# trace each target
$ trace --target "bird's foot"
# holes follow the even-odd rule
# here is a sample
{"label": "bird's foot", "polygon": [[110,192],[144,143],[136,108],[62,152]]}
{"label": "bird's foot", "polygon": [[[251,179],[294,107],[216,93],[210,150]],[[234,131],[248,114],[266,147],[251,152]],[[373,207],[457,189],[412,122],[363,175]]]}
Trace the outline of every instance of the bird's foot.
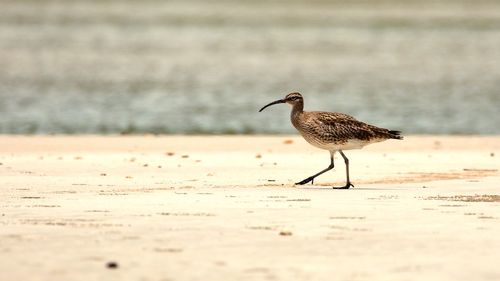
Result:
{"label": "bird's foot", "polygon": [[348,188],[353,187],[355,186],[351,183],[349,182],[347,183],[345,184],[347,185],[340,187],[333,187],[333,189],[350,189]]}
{"label": "bird's foot", "polygon": [[311,184],[314,184],[314,177],[309,177],[299,182],[295,183],[297,185],[303,185],[309,183],[307,182],[311,182]]}

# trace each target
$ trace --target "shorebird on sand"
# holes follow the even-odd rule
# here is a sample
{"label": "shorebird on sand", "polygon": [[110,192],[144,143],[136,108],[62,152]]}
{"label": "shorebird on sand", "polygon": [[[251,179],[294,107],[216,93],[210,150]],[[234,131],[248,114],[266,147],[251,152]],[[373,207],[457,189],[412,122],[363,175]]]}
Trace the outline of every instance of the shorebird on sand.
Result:
{"label": "shorebird on sand", "polygon": [[403,139],[400,131],[390,130],[367,124],[357,120],[353,117],[342,113],[326,112],[309,112],[303,111],[304,102],[301,94],[297,92],[289,93],[284,99],[277,100],[268,104],[260,109],[259,112],[272,105],[286,103],[292,106],[291,117],[291,121],[293,125],[307,142],[316,147],[330,151],[330,165],[325,169],[295,184],[303,185],[309,182],[313,184],[316,177],[334,168],[334,154],[338,151],[343,158],[346,166],[346,185],[341,187],[332,187],[335,189],[347,189],[355,186],[350,182],[349,173],[349,161],[342,150],[359,149],[369,144],[384,141],[388,139]]}

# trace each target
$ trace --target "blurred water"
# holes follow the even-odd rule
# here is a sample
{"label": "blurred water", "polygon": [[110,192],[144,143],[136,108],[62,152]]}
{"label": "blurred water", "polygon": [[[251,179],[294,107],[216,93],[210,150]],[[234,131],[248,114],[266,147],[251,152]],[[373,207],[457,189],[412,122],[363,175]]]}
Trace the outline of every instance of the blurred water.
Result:
{"label": "blurred water", "polygon": [[62,133],[290,133],[294,131],[289,121],[289,107],[280,105],[258,114],[260,107],[293,91],[300,91],[305,97],[306,109],[345,112],[370,123],[410,133],[500,134],[500,1],[395,1],[390,0],[356,1],[297,0],[285,1],[236,1],[226,0],[192,1],[32,0],[16,1],[0,0],[0,133],[30,134]]}

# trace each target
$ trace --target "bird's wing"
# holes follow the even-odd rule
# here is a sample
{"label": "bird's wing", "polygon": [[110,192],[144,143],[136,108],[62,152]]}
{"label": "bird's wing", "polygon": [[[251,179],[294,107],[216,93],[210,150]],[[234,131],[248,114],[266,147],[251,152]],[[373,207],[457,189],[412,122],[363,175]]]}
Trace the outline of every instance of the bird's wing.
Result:
{"label": "bird's wing", "polygon": [[319,138],[330,141],[339,142],[356,139],[361,140],[369,140],[381,136],[383,129],[359,121],[353,117],[346,114],[326,112],[310,112],[305,118],[303,124],[304,129],[309,133],[314,135]]}

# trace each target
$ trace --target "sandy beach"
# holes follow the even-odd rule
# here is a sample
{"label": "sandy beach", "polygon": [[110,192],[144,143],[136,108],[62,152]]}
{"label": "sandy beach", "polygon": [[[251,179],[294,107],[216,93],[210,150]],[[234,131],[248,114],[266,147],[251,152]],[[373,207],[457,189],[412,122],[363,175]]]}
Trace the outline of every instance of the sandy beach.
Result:
{"label": "sandy beach", "polygon": [[337,157],[335,169],[317,178],[314,185],[297,186],[293,184],[329,166],[329,153],[312,147],[298,136],[107,136],[0,136],[0,279],[4,281],[29,280],[500,280],[500,137],[409,136],[403,141],[389,141],[346,153],[350,160],[351,179],[356,188],[334,191],[331,186],[344,184],[345,168],[341,156]]}

